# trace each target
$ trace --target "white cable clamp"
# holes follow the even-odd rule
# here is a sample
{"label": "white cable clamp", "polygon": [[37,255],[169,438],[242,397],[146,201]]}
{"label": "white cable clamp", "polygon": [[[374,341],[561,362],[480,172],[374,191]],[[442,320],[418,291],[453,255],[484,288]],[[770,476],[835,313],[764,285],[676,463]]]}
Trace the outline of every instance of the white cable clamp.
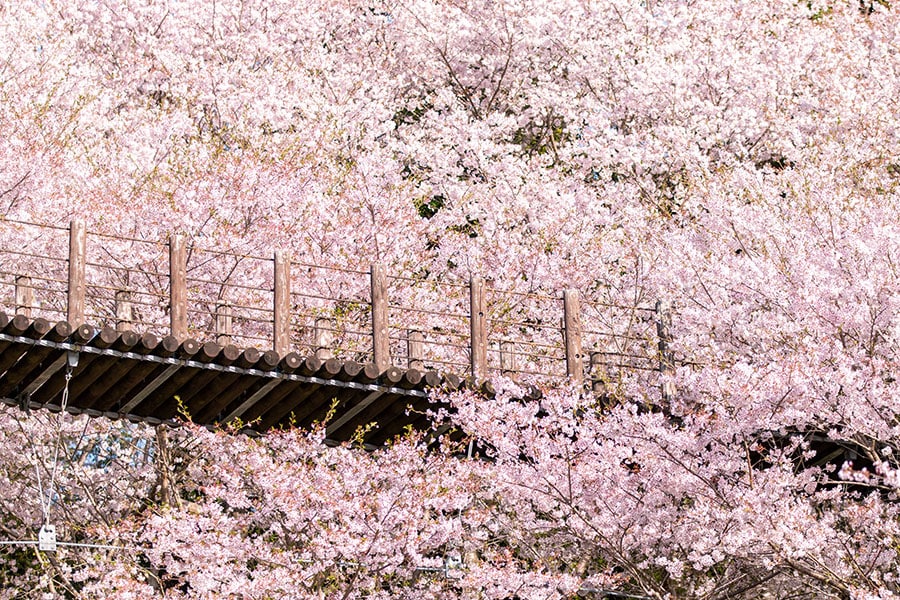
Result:
{"label": "white cable clamp", "polygon": [[57,541],[55,525],[51,524],[43,524],[38,535],[38,542],[39,550],[45,552],[57,552]]}

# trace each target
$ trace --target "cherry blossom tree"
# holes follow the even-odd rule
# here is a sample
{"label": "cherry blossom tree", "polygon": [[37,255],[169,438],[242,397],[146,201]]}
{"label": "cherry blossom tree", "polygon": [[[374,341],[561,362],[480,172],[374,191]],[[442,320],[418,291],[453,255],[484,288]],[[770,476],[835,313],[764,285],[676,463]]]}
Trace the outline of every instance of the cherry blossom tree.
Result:
{"label": "cherry blossom tree", "polygon": [[[115,547],[45,555],[26,545],[4,548],[0,597],[59,596],[555,598],[610,591],[652,598],[824,597],[893,598],[900,594],[898,488],[898,239],[900,24],[894,4],[883,0],[732,2],[681,0],[602,2],[345,2],[227,0],[200,4],[47,0],[0,6],[0,216],[59,224],[79,215],[95,230],[155,241],[178,231],[206,246],[253,254],[284,248],[305,261],[365,268],[374,257],[395,274],[453,283],[481,273],[506,291],[554,293],[572,286],[590,301],[649,306],[659,298],[674,304],[675,397],[661,402],[658,378],[630,372],[603,399],[561,381],[540,381],[541,399],[524,399],[518,382],[498,380],[494,399],[468,391],[433,395],[454,408],[436,415],[477,441],[475,460],[448,438],[430,443],[414,434],[373,452],[321,446],[318,432],[282,432],[255,439],[184,427],[160,442],[154,433],[112,424],[3,412],[2,531],[11,540],[34,539],[45,509],[67,538]],[[66,459],[53,497],[44,492],[58,437]],[[107,461],[110,439],[140,449]],[[539,308],[522,303],[522,318],[542,318]],[[398,290],[417,303],[437,299]]]}

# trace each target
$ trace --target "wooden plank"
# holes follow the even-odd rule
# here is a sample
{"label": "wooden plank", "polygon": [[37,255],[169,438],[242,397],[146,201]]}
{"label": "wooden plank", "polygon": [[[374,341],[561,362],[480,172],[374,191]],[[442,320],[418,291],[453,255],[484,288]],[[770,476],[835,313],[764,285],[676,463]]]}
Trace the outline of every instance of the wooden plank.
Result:
{"label": "wooden plank", "polygon": [[22,336],[28,329],[32,322],[28,317],[20,314],[16,314],[11,317],[7,316],[7,321],[3,329],[3,333],[12,336]]}
{"label": "wooden plank", "polygon": [[[365,377],[364,369],[364,365],[355,361],[347,360],[342,362],[340,372],[333,378],[340,381],[356,381],[362,372]],[[375,363],[367,363],[371,365]]]}
{"label": "wooden plank", "polygon": [[399,385],[403,381],[404,371],[398,368],[392,366],[382,374],[380,380],[383,385],[391,386],[391,387]]}
{"label": "wooden plank", "polygon": [[[152,391],[149,396],[145,396],[140,408],[140,413],[160,417],[159,407],[170,400],[174,402],[177,410],[176,396],[180,398],[182,389],[194,378],[208,373],[209,372],[191,367],[184,367],[168,379],[163,385]],[[198,362],[207,362],[204,357],[196,357],[202,347],[197,341],[189,338],[182,343],[178,352],[178,357],[187,360],[198,360]],[[216,344],[212,344],[213,348],[218,348]],[[169,414],[162,418],[169,418]]]}
{"label": "wooden plank", "polygon": [[282,420],[272,424],[276,425],[292,418],[295,425],[299,427],[308,427],[315,423],[324,421],[333,403],[337,401],[337,409],[339,412],[346,403],[348,397],[366,392],[336,388],[328,386],[314,385],[304,401],[300,402],[294,406],[293,410],[288,412]]}
{"label": "wooden plank", "polygon": [[[286,381],[281,385],[276,387],[262,400],[256,403],[242,415],[244,421],[258,426],[262,419],[285,404],[287,398],[293,394],[299,388],[311,385],[307,383],[292,381]],[[305,376],[314,375],[322,366],[322,361],[312,356],[303,358],[292,352],[282,362],[282,370],[286,372],[296,372]]]}
{"label": "wooden plank", "polygon": [[[212,403],[222,397],[223,394],[233,393],[239,396],[250,384],[247,376],[239,373],[225,373],[216,373],[214,377],[208,381],[206,385],[193,393],[188,397],[181,399],[194,420]],[[160,414],[168,414],[177,409],[177,404],[170,402],[161,407]]]}
{"label": "wooden plank", "polygon": [[584,357],[582,347],[582,332],[580,308],[580,299],[578,290],[567,288],[564,292],[564,331],[567,374],[571,382],[579,385],[583,383],[584,375]]}
{"label": "wooden plank", "polygon": [[[13,324],[13,319],[18,319],[20,325],[24,325],[28,323],[29,319],[23,315],[8,315],[4,312],[0,312],[0,323],[2,323],[2,327],[0,327],[0,332],[1,332],[7,335],[19,335],[20,331]],[[5,340],[0,340],[0,357],[12,347],[18,345],[14,342]]]}
{"label": "wooden plank", "polygon": [[[4,312],[0,312],[0,329],[4,334],[16,336],[21,334],[29,322],[29,318],[22,315],[8,315]],[[0,357],[9,348],[14,344],[12,341],[0,340]],[[17,323],[12,322],[17,320]]]}
{"label": "wooden plank", "polygon": [[321,368],[316,374],[316,376],[328,379],[335,379],[342,371],[343,362],[338,359],[331,358],[324,361]]}
{"label": "wooden plank", "polygon": [[421,388],[425,373],[414,369],[409,369],[403,372],[403,377],[399,384],[399,386],[405,389],[416,389]]}
{"label": "wooden plank", "polygon": [[173,235],[169,239],[170,261],[169,279],[170,287],[170,334],[180,341],[186,338],[188,329],[187,312],[186,254],[186,245],[185,238],[180,235]]}
{"label": "wooden plank", "polygon": [[[41,370],[36,377],[31,378],[32,372],[23,382],[30,381],[20,393],[21,396],[28,397],[34,400],[34,394],[44,386],[49,387],[48,383],[67,365],[72,366],[73,372],[81,363],[82,356],[74,350],[67,350],[48,365],[46,360],[41,360],[40,366]],[[56,341],[68,341],[83,344],[93,338],[94,332],[93,328],[87,325],[82,325],[73,332],[68,323],[63,322],[56,325],[53,335],[49,335],[44,339],[50,339]]]}
{"label": "wooden plank", "polygon": [[370,266],[371,300],[371,309],[373,344],[373,362],[381,373],[391,365],[388,314],[388,301],[387,280],[383,264],[375,263]]}
{"label": "wooden plank", "polygon": [[[209,423],[224,411],[249,390],[251,395],[257,389],[269,381],[267,379],[251,375],[242,375],[237,381],[214,397],[210,402],[192,416],[197,423]],[[266,351],[259,358],[253,368],[269,371],[275,369],[279,363],[279,355],[274,351]]]}
{"label": "wooden plank", "polygon": [[[419,411],[427,410],[431,406],[427,403],[421,403],[422,399],[412,398],[404,396],[390,395],[385,398],[389,400],[378,414],[373,416],[368,422],[376,422],[378,426],[370,432],[364,441],[378,446],[382,445],[388,440],[404,432],[406,426],[418,420],[420,415],[413,411],[408,411],[409,408],[419,405]],[[362,425],[366,424],[360,418],[359,423]]]}
{"label": "wooden plank", "polygon": [[[90,408],[93,402],[97,400],[104,391],[113,385],[116,378],[138,363],[134,361],[125,361],[109,356],[88,354],[80,363],[77,371],[70,384],[70,396],[79,398],[81,406]],[[94,340],[92,344],[102,348],[111,347],[119,351],[130,351],[142,338],[133,332],[123,332],[114,336],[109,335],[115,331],[108,327],[102,329],[98,338]],[[36,395],[36,400],[48,401],[44,397],[46,390],[42,389]],[[57,380],[54,385],[61,391],[62,380]],[[96,390],[96,394],[89,393]]]}
{"label": "wooden plank", "polygon": [[[271,409],[267,414],[263,415],[257,429],[261,431],[265,431],[281,422],[293,412],[297,425],[304,426],[309,424],[305,421],[312,416],[323,415],[330,403],[342,394],[346,394],[349,390],[314,384],[306,384],[285,398],[284,402]],[[342,361],[332,358],[321,363],[320,369],[313,375],[327,379],[332,379],[338,376],[342,371]]]}
{"label": "wooden plank", "polygon": [[[201,350],[194,359],[203,362],[208,362],[227,367],[234,364],[242,358],[242,351],[233,345],[221,346],[213,342],[208,342],[203,345]],[[179,391],[182,400],[186,402],[194,398],[197,394],[204,393],[207,389],[217,378],[230,375],[230,373],[204,370],[205,376],[199,378],[195,377]]]}
{"label": "wooden plank", "polygon": [[407,334],[407,354],[408,358],[407,367],[410,369],[415,369],[420,371],[424,371],[424,335],[421,331],[413,330],[409,330]]}
{"label": "wooden plank", "polygon": [[84,222],[80,218],[70,222],[67,309],[67,320],[74,328],[85,322],[85,303],[86,283],[85,278],[86,256],[86,230]]}
{"label": "wooden plank", "polygon": [[473,275],[470,281],[470,368],[472,377],[477,381],[484,380],[487,376],[487,340],[486,313],[484,289],[484,282],[482,278]]}
{"label": "wooden plank", "polygon": [[274,409],[296,390],[300,387],[310,385],[306,383],[294,381],[285,381],[280,385],[274,387],[266,396],[244,412],[241,416],[245,423],[256,425],[269,411]]}
{"label": "wooden plank", "polygon": [[31,347],[20,359],[16,364],[4,373],[0,379],[0,397],[9,397],[17,395],[35,378],[40,376],[51,364],[45,364],[45,361],[55,361],[59,354],[65,359],[67,352],[45,347]]}
{"label": "wooden plank", "polygon": [[[165,419],[179,414],[179,403],[186,408],[190,415],[209,403],[198,395],[209,396],[208,391],[217,380],[222,379],[229,380],[234,374],[210,370],[205,370],[190,378],[190,380],[185,382],[178,391],[178,399],[171,397],[161,404],[155,412],[158,417]],[[224,366],[229,366],[241,357],[241,351],[231,344],[223,348],[213,362],[209,357],[209,353],[205,351],[201,354],[200,360],[204,362],[212,362]],[[209,342],[204,345],[204,349],[210,346],[215,344]]]}
{"label": "wooden plank", "polygon": [[26,276],[17,276],[15,279],[15,314],[19,314],[30,319],[32,316],[32,310],[35,305],[34,298],[34,290],[31,278]]}
{"label": "wooden plank", "polygon": [[[3,333],[12,336],[19,336],[24,335],[33,322],[27,317],[20,314],[15,314],[11,318],[7,317],[7,321],[3,329]],[[49,328],[49,321],[45,321],[48,326]]]}
{"label": "wooden plank", "polygon": [[288,252],[283,250],[277,250],[274,257],[274,301],[273,348],[281,357],[289,353],[290,341],[290,256]]}
{"label": "wooden plank", "polygon": [[[371,393],[358,403],[350,407],[343,415],[338,411],[339,418],[326,428],[326,437],[333,440],[343,440],[350,439],[359,427],[363,427],[371,423],[376,423],[376,430],[369,433],[369,441],[389,422],[406,424],[418,418],[418,415],[406,415],[405,410],[407,406],[416,400],[406,397],[407,403],[403,404],[398,401],[405,397],[381,391]],[[420,371],[412,369],[404,372],[396,383],[398,387],[409,388],[419,388],[423,378],[427,380]],[[426,400],[421,408],[423,412],[434,407]],[[401,433],[403,429],[403,424],[398,431],[390,433],[392,438],[395,433]]]}

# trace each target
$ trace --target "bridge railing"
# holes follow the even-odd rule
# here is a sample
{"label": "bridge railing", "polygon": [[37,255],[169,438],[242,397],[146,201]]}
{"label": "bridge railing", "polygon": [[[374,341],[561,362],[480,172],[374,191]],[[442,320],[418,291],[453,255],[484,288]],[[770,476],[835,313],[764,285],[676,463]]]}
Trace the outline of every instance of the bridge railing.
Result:
{"label": "bridge railing", "polygon": [[373,361],[374,352],[371,319],[371,289],[369,272],[347,268],[317,265],[291,260],[290,297],[291,322],[290,337],[292,347],[303,348],[307,354],[314,354],[323,359],[336,357],[363,362]]}
{"label": "bridge railing", "polygon": [[208,249],[196,244],[185,244],[185,281],[187,335],[197,338],[213,339],[220,343],[267,349],[272,347],[272,326],[274,311],[271,296],[273,285],[273,258],[269,257]]}
{"label": "bridge railing", "polygon": [[0,250],[0,305],[4,310],[77,324],[86,323],[247,347],[376,363],[382,370],[391,365],[434,370],[482,379],[495,374],[567,377],[592,384],[597,391],[613,393],[628,379],[653,378],[672,370],[666,306],[623,305],[583,296],[576,289],[550,295],[503,290],[477,276],[466,282],[449,282],[386,274],[378,263],[365,270],[301,262],[280,250],[267,257],[206,248],[180,236],[158,241],[87,231],[80,220],[67,227],[0,219],[5,247]]}
{"label": "bridge railing", "polygon": [[391,276],[388,281],[391,289],[403,288],[404,292],[402,300],[389,292],[389,314],[391,351],[400,365],[463,374],[470,373],[469,296],[469,287],[465,284],[431,281],[409,277]]}
{"label": "bridge railing", "polygon": [[[166,313],[169,301],[168,245],[163,242],[84,231],[83,251],[77,244],[69,244],[69,254],[83,252],[84,272],[84,321],[94,325],[115,327],[120,330],[131,329],[163,335],[168,334]],[[76,256],[68,256],[68,262],[75,265],[80,259]],[[70,241],[77,228],[70,227]],[[76,286],[78,281],[72,281],[70,287]],[[77,271],[72,271],[71,276],[77,276]]]}
{"label": "bridge railing", "polygon": [[4,236],[5,247],[0,258],[0,284],[6,289],[5,304],[16,312],[31,316],[46,315],[49,320],[64,320],[66,315],[66,296],[68,288],[68,275],[67,228],[50,226],[44,227],[28,223],[15,222],[5,227]]}

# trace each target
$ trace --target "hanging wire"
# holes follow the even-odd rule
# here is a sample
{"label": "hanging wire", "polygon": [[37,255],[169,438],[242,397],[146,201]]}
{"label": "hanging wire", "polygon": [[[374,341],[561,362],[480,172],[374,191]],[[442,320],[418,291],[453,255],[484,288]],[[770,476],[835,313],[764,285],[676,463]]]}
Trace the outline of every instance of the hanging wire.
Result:
{"label": "hanging wire", "polygon": [[105,544],[57,541],[55,528],[50,522],[50,511],[55,495],[56,480],[59,469],[59,456],[62,445],[62,432],[63,424],[62,420],[67,408],[69,399],[69,386],[78,362],[78,353],[70,351],[68,355],[65,374],[65,383],[61,398],[60,411],[57,417],[56,434],[50,480],[45,493],[41,471],[42,458],[37,456],[37,450],[30,441],[30,437],[25,430],[20,420],[16,419],[19,429],[32,446],[33,464],[35,471],[41,514],[41,526],[38,540],[0,540],[0,546],[37,546],[42,550],[55,551],[56,547],[119,550],[137,550],[137,547]]}
{"label": "hanging wire", "polygon": [[69,385],[73,375],[74,367],[73,362],[70,358],[67,362],[65,377],[65,385],[62,393],[60,414],[57,417],[57,428],[51,475],[46,500],[44,498],[43,492],[41,492],[41,498],[42,524],[49,524],[49,512],[55,493],[55,487],[59,461],[59,454],[62,438],[62,420],[67,408],[69,396]]}
{"label": "hanging wire", "polygon": [[[122,550],[135,550],[142,549],[135,546],[121,546],[102,544],[64,542],[56,541],[55,546],[97,549]],[[35,540],[0,540],[0,546],[39,546],[41,541]]]}

